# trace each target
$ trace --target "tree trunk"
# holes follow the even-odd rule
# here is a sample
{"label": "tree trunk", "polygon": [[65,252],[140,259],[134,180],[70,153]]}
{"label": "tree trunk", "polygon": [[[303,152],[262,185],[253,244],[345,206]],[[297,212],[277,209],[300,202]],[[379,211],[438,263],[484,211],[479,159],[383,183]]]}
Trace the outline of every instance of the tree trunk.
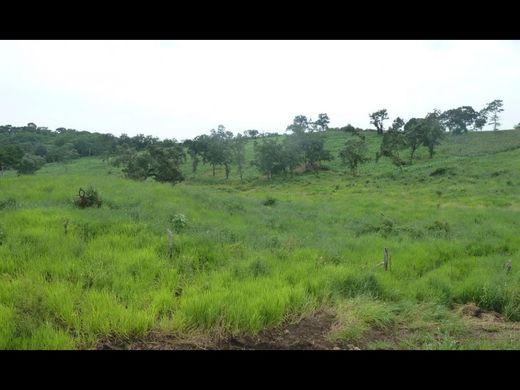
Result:
{"label": "tree trunk", "polygon": [[213,171],[213,178],[215,175],[215,165],[214,164],[212,165]]}

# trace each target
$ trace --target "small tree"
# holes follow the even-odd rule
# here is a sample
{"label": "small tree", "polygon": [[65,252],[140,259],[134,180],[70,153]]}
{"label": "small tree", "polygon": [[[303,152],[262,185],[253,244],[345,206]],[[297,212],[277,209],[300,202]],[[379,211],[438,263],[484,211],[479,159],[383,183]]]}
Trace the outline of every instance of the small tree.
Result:
{"label": "small tree", "polygon": [[317,131],[324,131],[328,129],[328,125],[330,122],[328,115],[325,113],[321,113],[320,115],[319,113],[319,118],[314,123],[315,128],[316,126]]}
{"label": "small tree", "polygon": [[386,109],[383,109],[370,114],[368,115],[371,119],[370,123],[374,125],[376,127],[378,135],[379,134],[383,134],[384,130],[384,120],[389,119],[388,114]]}
{"label": "small tree", "polygon": [[239,134],[233,139],[232,143],[232,147],[233,159],[236,162],[241,183],[243,180],[243,167],[245,163],[245,145],[247,141],[246,137]]}
{"label": "small tree", "polygon": [[417,118],[413,118],[408,121],[404,127],[404,134],[407,143],[411,150],[410,159],[412,162],[414,157],[415,152],[419,146],[423,143],[423,129],[421,125],[422,120]]}
{"label": "small tree", "polygon": [[360,138],[353,138],[346,141],[344,147],[340,150],[339,155],[343,164],[349,167],[353,176],[356,176],[357,172],[358,166],[370,160],[367,156],[368,150],[367,145],[365,140]]}
{"label": "small tree", "polygon": [[379,152],[376,153],[376,162],[382,157],[389,157],[394,165],[398,166],[401,171],[404,164],[405,166],[405,162],[400,156],[400,151],[407,146],[407,142],[403,132],[395,131],[388,131],[383,135],[383,139],[380,148]]}
{"label": "small tree", "polygon": [[495,100],[490,103],[489,102],[485,110],[489,113],[490,116],[488,124],[493,125],[493,130],[496,131],[498,126],[502,123],[499,122],[499,113],[504,111],[503,106],[503,101],[501,100]]}

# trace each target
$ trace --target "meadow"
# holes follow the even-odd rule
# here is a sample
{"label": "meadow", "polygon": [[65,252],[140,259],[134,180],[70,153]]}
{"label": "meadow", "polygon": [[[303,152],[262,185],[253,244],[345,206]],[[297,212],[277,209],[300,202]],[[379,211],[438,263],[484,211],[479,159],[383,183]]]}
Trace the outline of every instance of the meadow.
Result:
{"label": "meadow", "polygon": [[[92,349],[105,339],[116,339],[129,344],[154,333],[182,340],[204,340],[251,335],[291,323],[323,310],[334,314],[334,322],[325,337],[333,343],[371,349],[520,349],[520,130],[447,136],[431,160],[425,148],[418,150],[414,163],[400,170],[385,158],[362,165],[356,178],[340,166],[337,154],[349,134],[328,131],[326,145],[336,157],[318,173],[303,173],[268,180],[248,165],[242,183],[233,169],[228,181],[220,168],[213,177],[209,166],[200,165],[196,174],[191,174],[189,158],[183,167],[187,180],[174,186],[150,180],[139,182],[124,178],[121,171],[98,158],[86,157],[67,163],[49,163],[33,175],[17,176],[11,171],[0,177],[0,349]],[[101,208],[77,209],[72,203],[80,188],[95,186],[104,201]],[[173,229],[172,218],[182,213],[188,224],[173,235],[174,253],[169,257],[167,229]],[[380,144],[380,137],[373,133],[366,134],[372,158]],[[391,268],[386,271],[381,265],[384,247],[391,252]],[[465,309],[476,305],[485,315],[465,315]],[[248,142],[247,161],[253,158],[253,142]]]}

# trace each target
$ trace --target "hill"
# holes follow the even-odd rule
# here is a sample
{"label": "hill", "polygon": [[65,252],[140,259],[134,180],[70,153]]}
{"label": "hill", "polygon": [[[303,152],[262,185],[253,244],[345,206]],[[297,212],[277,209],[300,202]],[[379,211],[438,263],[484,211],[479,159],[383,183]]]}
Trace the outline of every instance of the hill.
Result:
{"label": "hill", "polygon": [[[149,179],[140,183],[124,178],[121,170],[94,156],[63,162],[49,162],[33,175],[17,176],[11,170],[0,178],[0,349],[125,348],[276,348],[364,348],[437,349],[496,348],[519,349],[520,291],[520,240],[518,233],[520,217],[520,130],[447,136],[431,160],[426,149],[420,149],[413,164],[399,170],[386,159],[374,160],[382,137],[370,132],[366,134],[371,161],[363,165],[355,178],[340,165],[337,153],[349,135],[338,131],[326,131],[326,146],[336,158],[316,172],[297,173],[291,177],[276,176],[269,181],[248,164],[241,183],[233,167],[228,181],[223,170],[218,167],[214,178],[210,167],[201,164],[196,174],[190,174],[189,158],[181,167],[187,179],[174,186]],[[104,200],[100,208],[77,209],[72,205],[79,189],[93,185]],[[391,267],[386,272],[382,264],[384,247],[390,251]],[[246,162],[253,159],[253,139],[246,146]],[[173,253],[170,257],[167,229],[173,230]],[[186,225],[173,223],[181,213],[186,219]]]}

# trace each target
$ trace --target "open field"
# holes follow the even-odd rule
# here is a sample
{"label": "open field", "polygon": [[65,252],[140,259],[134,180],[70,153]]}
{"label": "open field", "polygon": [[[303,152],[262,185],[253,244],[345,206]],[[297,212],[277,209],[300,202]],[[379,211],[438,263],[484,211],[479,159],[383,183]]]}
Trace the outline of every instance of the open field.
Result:
{"label": "open field", "polygon": [[[222,168],[212,178],[210,166],[200,165],[196,175],[191,175],[189,158],[183,168],[187,180],[174,186],[148,180],[140,183],[123,178],[120,170],[96,158],[82,158],[67,164],[47,164],[33,176],[17,176],[11,171],[0,178],[0,349],[87,349],[105,346],[182,348],[275,347],[280,335],[302,332],[299,340],[305,340],[305,328],[317,334],[303,344],[280,344],[288,348],[437,349],[520,349],[520,130],[447,136],[432,160],[421,148],[413,165],[404,167],[402,172],[385,159],[364,164],[355,178],[340,167],[337,153],[348,134],[329,131],[326,146],[336,157],[319,174],[307,173],[265,180],[251,167],[246,168],[242,184],[234,171],[226,182]],[[98,209],[76,209],[71,203],[79,188],[91,185],[100,191],[104,205]],[[174,235],[174,254],[169,258],[166,228],[172,229],[171,217],[178,213],[186,215],[187,227]],[[391,253],[391,269],[387,272],[380,266],[385,246]],[[372,158],[381,139],[375,133],[367,134]],[[252,141],[247,146],[247,162],[253,158]],[[268,198],[274,199],[274,204],[263,205]]]}

